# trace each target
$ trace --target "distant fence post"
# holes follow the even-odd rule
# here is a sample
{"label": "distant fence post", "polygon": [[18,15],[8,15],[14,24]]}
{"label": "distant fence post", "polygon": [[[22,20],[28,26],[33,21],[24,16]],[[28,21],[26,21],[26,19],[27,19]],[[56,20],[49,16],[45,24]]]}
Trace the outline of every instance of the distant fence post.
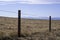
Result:
{"label": "distant fence post", "polygon": [[18,10],[18,37],[21,37],[21,10]]}
{"label": "distant fence post", "polygon": [[51,16],[49,16],[49,32],[51,32]]}

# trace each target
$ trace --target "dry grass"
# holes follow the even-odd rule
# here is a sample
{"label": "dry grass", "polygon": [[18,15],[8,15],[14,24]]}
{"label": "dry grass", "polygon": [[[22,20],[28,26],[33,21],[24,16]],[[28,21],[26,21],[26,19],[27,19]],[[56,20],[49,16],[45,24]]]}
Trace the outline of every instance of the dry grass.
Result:
{"label": "dry grass", "polygon": [[[49,27],[48,23],[49,24],[48,20],[40,20],[26,19],[21,19],[21,36],[22,34],[21,40],[60,40],[60,20],[52,20],[52,31],[51,34],[48,30],[48,25]],[[6,39],[7,40],[18,40],[17,33],[17,25],[18,27],[17,23],[17,21],[18,23],[17,18],[10,18],[4,17],[0,17],[0,39],[2,40]],[[19,39],[20,39],[20,38],[19,37]]]}

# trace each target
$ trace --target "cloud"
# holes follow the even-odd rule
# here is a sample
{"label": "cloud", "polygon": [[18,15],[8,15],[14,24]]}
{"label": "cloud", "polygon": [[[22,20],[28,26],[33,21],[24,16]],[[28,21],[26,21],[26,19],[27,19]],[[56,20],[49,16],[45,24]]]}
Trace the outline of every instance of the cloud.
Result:
{"label": "cloud", "polygon": [[0,4],[14,4],[18,3],[23,4],[60,4],[60,0],[0,0]]}
{"label": "cloud", "polygon": [[1,1],[16,1],[14,0],[0,0]]}
{"label": "cloud", "polygon": [[29,4],[59,4],[60,2],[60,0],[28,0],[32,3]]}

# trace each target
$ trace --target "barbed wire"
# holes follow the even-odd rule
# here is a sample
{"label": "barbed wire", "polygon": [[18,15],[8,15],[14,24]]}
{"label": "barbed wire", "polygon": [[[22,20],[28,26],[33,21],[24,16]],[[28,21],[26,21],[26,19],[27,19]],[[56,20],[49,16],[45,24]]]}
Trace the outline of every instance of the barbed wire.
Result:
{"label": "barbed wire", "polygon": [[[14,13],[18,13],[16,12],[4,10],[0,10],[0,11],[5,12]],[[25,16],[30,14],[24,14],[20,13]],[[33,15],[32,14],[32,16],[33,16]]]}
{"label": "barbed wire", "polygon": [[15,13],[16,13],[16,12],[4,10],[0,10],[0,11],[4,12]]}

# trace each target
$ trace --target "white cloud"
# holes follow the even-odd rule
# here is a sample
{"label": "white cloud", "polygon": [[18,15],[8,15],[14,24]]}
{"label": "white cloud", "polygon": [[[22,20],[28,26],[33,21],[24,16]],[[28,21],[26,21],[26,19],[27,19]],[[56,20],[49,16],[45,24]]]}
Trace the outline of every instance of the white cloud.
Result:
{"label": "white cloud", "polygon": [[0,0],[1,1],[17,1],[15,0]]}
{"label": "white cloud", "polygon": [[26,4],[60,4],[60,0],[0,0],[0,4],[13,4],[17,3]]}
{"label": "white cloud", "polygon": [[60,3],[60,0],[28,0],[32,3],[29,4],[56,4]]}

